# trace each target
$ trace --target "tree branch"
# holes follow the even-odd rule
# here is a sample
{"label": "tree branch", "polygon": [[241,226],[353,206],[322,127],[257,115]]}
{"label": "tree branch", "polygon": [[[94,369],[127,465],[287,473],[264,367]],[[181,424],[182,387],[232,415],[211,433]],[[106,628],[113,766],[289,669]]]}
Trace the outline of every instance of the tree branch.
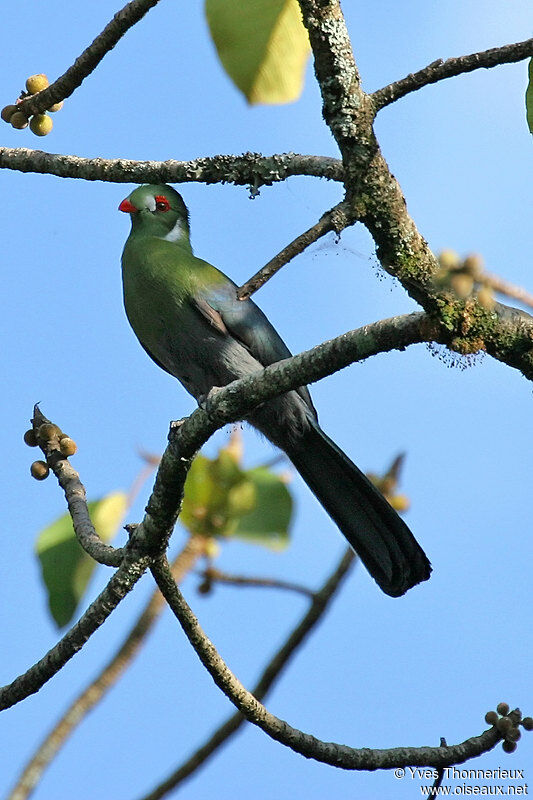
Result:
{"label": "tree branch", "polygon": [[[64,492],[76,537],[84,551],[100,564],[116,567],[120,565],[124,556],[124,548],[116,548],[103,542],[93,526],[88,509],[85,488],[81,481],[77,472],[60,450],[60,442],[58,436],[60,429],[49,421],[35,404],[32,424],[37,440],[46,458],[48,464],[54,473],[60,486]],[[44,437],[40,435],[44,425],[56,428],[56,432],[49,436]]]}
{"label": "tree branch", "polygon": [[[337,593],[345,577],[356,560],[354,552],[348,547],[336,568],[319,590],[313,594],[312,601],[307,611],[263,671],[252,692],[257,700],[262,700],[276,681],[282,671],[289,662],[295,652],[312,631],[327,610],[333,598]],[[203,764],[216,750],[242,726],[247,719],[238,711],[230,717],[211,735],[207,741],[176,770],[146,796],[141,800],[159,800],[180,784]]]}
{"label": "tree branch", "polygon": [[34,665],[8,685],[0,688],[0,711],[9,708],[37,691],[65,665],[84,645],[93,634],[97,630],[145,572],[150,561],[148,557],[129,550],[122,563],[105,588],[91,604],[87,610],[78,621],[53,648]]}
{"label": "tree branch", "polygon": [[79,156],[54,154],[25,148],[0,147],[0,168],[34,173],[55,175],[59,177],[120,183],[162,183],[201,182],[209,184],[226,182],[238,185],[268,186],[296,175],[319,177],[337,181],[343,181],[342,163],[337,159],[324,156],[311,156],[288,153],[266,156],[256,153],[246,153],[240,156],[220,155],[186,161],[169,160],[163,161],[140,161],[125,159],[84,158]]}
{"label": "tree branch", "polygon": [[54,104],[59,102],[70,96],[93,71],[108,52],[115,46],[125,33],[145,15],[160,0],[132,0],[117,13],[104,29],[83,52],[66,72],[48,87],[37,94],[27,98],[19,104],[19,110],[28,116],[44,112]]}
{"label": "tree branch", "polygon": [[462,763],[492,749],[502,738],[496,726],[459,744],[443,747],[401,747],[385,749],[352,748],[345,745],[322,741],[291,726],[268,711],[234,676],[202,629],[172,578],[166,557],[152,563],[151,571],[161,591],[202,663],[220,689],[245,717],[275,740],[304,756],[335,767],[350,770],[370,770],[412,766],[444,767]]}
{"label": "tree branch", "polygon": [[255,587],[280,589],[290,591],[301,594],[309,598],[313,599],[315,593],[307,587],[296,583],[270,578],[261,578],[231,574],[222,571],[213,567],[209,567],[200,573],[203,578],[208,584],[212,583],[218,583],[248,588]]}
{"label": "tree branch", "polygon": [[533,309],[533,295],[522,287],[511,283],[497,275],[487,272],[483,272],[480,278],[480,282],[485,286],[490,287],[493,291],[519,301]]}
{"label": "tree branch", "polygon": [[351,205],[354,217],[364,223],[376,243],[378,257],[384,269],[397,278],[412,297],[429,313],[440,320],[444,328],[450,333],[449,346],[458,353],[467,354],[484,350],[497,359],[520,370],[526,378],[533,379],[533,316],[499,304],[488,310],[473,299],[461,299],[439,287],[435,281],[439,266],[433,254],[408,213],[405,198],[380,151],[373,129],[375,110],[374,100],[363,91],[345,23],[338,0],[299,0],[305,25],[308,29],[315,62],[315,73],[322,93],[324,117],[340,147],[345,171],[346,201]]}
{"label": "tree branch", "polygon": [[507,63],[514,63],[533,56],[533,38],[524,41],[490,49],[480,52],[448,59],[444,61],[440,59],[433,62],[424,68],[378,90],[371,94],[377,111],[410,93],[430,84],[452,77],[482,68],[490,68]]}
{"label": "tree branch", "polygon": [[[80,694],[72,703],[42,742],[25,767],[7,800],[24,800],[31,795],[46,768],[75,729],[108,692],[134,659],[159,616],[164,606],[164,600],[157,588],[134,625],[114,655],[97,676]],[[170,568],[175,581],[181,582],[204,551],[205,543],[201,537],[191,537]]]}
{"label": "tree branch", "polygon": [[249,297],[260,288],[278,271],[291,260],[320,238],[333,230],[339,233],[353,222],[352,216],[348,215],[349,207],[345,202],[341,202],[329,211],[325,213],[315,225],[297,237],[257,272],[244,284],[238,289],[237,294],[238,299],[243,300]]}

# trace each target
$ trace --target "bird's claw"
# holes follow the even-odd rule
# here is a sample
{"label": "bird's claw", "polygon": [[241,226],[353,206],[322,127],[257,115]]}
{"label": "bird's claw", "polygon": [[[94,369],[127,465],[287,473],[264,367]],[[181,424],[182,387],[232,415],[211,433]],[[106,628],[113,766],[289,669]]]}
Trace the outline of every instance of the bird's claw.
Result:
{"label": "bird's claw", "polygon": [[176,420],[172,420],[170,423],[170,429],[171,431],[176,430],[178,430],[184,423],[187,419],[187,417],[186,417]]}
{"label": "bird's claw", "polygon": [[207,394],[201,395],[198,398],[198,403],[200,408],[201,408],[209,414],[212,406],[212,403],[216,395],[220,392],[223,387],[213,386]]}

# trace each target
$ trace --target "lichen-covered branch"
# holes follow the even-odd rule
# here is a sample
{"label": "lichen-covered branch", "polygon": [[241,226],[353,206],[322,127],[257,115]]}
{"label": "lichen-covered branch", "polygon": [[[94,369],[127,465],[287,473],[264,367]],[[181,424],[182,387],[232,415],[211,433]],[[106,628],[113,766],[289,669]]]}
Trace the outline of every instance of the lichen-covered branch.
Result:
{"label": "lichen-covered branch", "polygon": [[70,68],[47,88],[21,102],[19,107],[27,116],[44,112],[54,104],[59,102],[70,96],[93,71],[108,52],[115,46],[125,33],[143,17],[160,0],[132,0],[118,12],[103,30],[76,60]]}
{"label": "lichen-covered branch", "polygon": [[[158,618],[164,606],[164,601],[159,591],[156,590],[126,637],[113,656],[93,681],[80,694],[73,702],[45,738],[27,764],[7,800],[24,800],[31,795],[46,768],[75,729],[87,715],[103,698],[133,661]],[[205,549],[205,542],[202,537],[191,537],[181,552],[172,563],[171,570],[174,579],[179,583],[192,568]]]}
{"label": "lichen-covered branch", "polygon": [[254,695],[245,688],[230,670],[201,628],[196,618],[173,580],[165,557],[152,564],[151,571],[161,591],[202,663],[220,689],[245,717],[275,740],[304,756],[335,767],[350,770],[371,770],[410,766],[444,767],[462,763],[492,749],[502,738],[496,726],[459,744],[443,747],[399,747],[387,749],[354,748],[331,742],[324,742],[293,727],[269,712]]}
{"label": "lichen-covered branch", "polygon": [[373,129],[373,122],[376,111],[373,99],[363,91],[345,23],[338,0],[299,0],[304,21],[308,29],[315,62],[315,72],[322,94],[324,117],[339,146],[345,170],[346,201],[351,205],[354,218],[364,223],[375,241],[378,257],[383,267],[400,281],[409,294],[449,332],[449,346],[458,352],[466,354],[484,350],[497,359],[520,370],[527,378],[533,379],[533,317],[500,304],[491,309],[484,308],[473,299],[463,300],[439,288],[434,280],[438,269],[437,261],[408,213],[404,196],[380,151]]}
{"label": "lichen-covered branch", "polygon": [[451,77],[466,73],[482,68],[490,68],[507,63],[514,63],[533,56],[533,37],[527,40],[502,46],[471,54],[445,60],[439,59],[433,62],[424,68],[382,88],[371,94],[377,111],[410,93],[418,90],[423,87]]}
{"label": "lichen-covered branch", "polygon": [[9,169],[26,173],[51,174],[59,177],[120,183],[179,183],[184,182],[221,183],[259,187],[273,184],[295,175],[319,177],[337,181],[343,181],[342,163],[337,159],[325,156],[302,155],[291,153],[264,156],[258,153],[246,153],[240,156],[220,155],[185,161],[170,160],[162,161],[140,161],[125,159],[84,158],[80,156],[54,154],[32,149],[0,147],[0,168]]}
{"label": "lichen-covered branch", "polygon": [[150,560],[147,556],[140,556],[135,552],[129,551],[119,568],[102,591],[78,621],[62,638],[58,643],[35,664],[9,684],[0,689],[0,711],[12,706],[40,690],[44,684],[54,676],[84,645],[93,634],[105,621],[120,602],[130,591],[148,567]]}
{"label": "lichen-covered branch", "polygon": [[[355,553],[348,547],[336,568],[317,592],[313,593],[311,604],[305,614],[273,657],[263,671],[252,692],[256,699],[262,701],[298,648],[309,635],[327,610],[331,601],[338,591],[350,569],[356,561]],[[141,800],[159,800],[174,789],[205,763],[208,758],[243,725],[247,719],[238,711],[227,719],[209,738],[203,745],[199,748],[177,769],[149,793]]]}
{"label": "lichen-covered branch", "polygon": [[[323,116],[339,147],[345,167],[357,163],[360,169],[366,168],[376,146],[372,128],[374,113],[373,105],[362,89],[359,72],[353,55],[349,36],[338,0],[299,0],[304,23],[308,31],[314,59],[315,74],[322,94]],[[345,179],[351,178],[351,173],[347,173]]]}

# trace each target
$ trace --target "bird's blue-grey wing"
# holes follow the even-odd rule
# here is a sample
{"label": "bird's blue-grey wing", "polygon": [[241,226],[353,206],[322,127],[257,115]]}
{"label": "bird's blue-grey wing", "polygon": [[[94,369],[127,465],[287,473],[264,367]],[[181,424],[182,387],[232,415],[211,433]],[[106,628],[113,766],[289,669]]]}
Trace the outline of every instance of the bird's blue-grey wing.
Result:
{"label": "bird's blue-grey wing", "polygon": [[[265,367],[292,355],[287,346],[261,309],[250,299],[239,301],[236,295],[237,286],[228,280],[226,283],[194,297],[197,308],[210,323],[221,333],[226,331],[248,349],[251,354]],[[316,416],[316,413],[308,389],[304,386],[297,390],[300,395]]]}

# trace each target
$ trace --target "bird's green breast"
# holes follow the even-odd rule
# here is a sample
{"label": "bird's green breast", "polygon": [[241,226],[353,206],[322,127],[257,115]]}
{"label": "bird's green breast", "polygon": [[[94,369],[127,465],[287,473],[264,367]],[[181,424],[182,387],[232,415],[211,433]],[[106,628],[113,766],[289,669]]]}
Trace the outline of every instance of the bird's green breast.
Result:
{"label": "bird's green breast", "polygon": [[208,287],[215,287],[226,279],[214,266],[195,257],[190,248],[152,236],[140,236],[132,234],[126,242],[122,258],[123,287],[125,310],[131,326],[144,347],[161,362],[166,363],[165,353],[171,345],[174,350],[179,346],[178,338],[185,334],[191,323],[191,298],[200,294]]}

